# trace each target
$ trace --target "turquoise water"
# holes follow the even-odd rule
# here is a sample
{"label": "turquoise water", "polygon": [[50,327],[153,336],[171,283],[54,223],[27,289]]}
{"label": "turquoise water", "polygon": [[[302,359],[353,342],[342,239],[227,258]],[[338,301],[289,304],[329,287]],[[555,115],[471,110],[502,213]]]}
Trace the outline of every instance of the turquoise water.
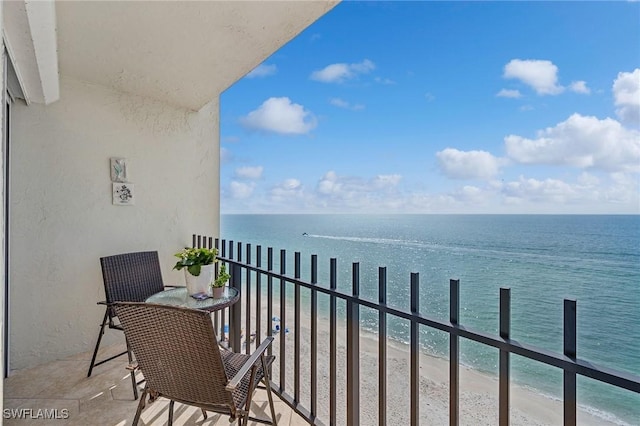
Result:
{"label": "turquoise water", "polygon": [[[293,252],[302,252],[303,279],[307,279],[310,254],[318,254],[320,285],[328,285],[329,258],[338,258],[338,288],[350,292],[351,262],[360,262],[360,291],[363,298],[377,301],[377,275],[379,266],[387,266],[389,305],[409,309],[409,278],[411,271],[420,273],[420,313],[448,321],[449,309],[449,279],[461,279],[461,325],[497,334],[499,287],[511,287],[511,335],[515,340],[562,353],[563,298],[576,299],[578,316],[578,357],[603,366],[640,375],[640,216],[534,215],[222,215],[221,234],[224,239],[259,245],[274,248],[277,262],[279,249],[287,249],[288,271],[293,272]],[[596,414],[621,424],[640,424],[640,395],[578,378],[578,402]],[[541,366],[515,356],[511,360],[514,381],[552,397],[561,397],[563,376],[559,370]],[[464,364],[489,373],[497,372],[498,355],[495,350],[463,341],[461,356]],[[446,358],[448,351],[448,336],[422,327],[421,343],[426,351]],[[409,341],[407,322],[389,320],[389,335],[400,341]],[[376,330],[377,316],[364,309],[360,317],[363,327]]]}

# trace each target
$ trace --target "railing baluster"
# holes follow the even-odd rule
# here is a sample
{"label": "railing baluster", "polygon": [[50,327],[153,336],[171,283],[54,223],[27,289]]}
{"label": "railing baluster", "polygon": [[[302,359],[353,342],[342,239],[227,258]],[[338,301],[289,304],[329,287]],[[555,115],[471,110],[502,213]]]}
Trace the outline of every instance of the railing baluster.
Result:
{"label": "railing baluster", "polygon": [[[337,423],[336,419],[337,409],[337,393],[336,389],[337,385],[337,341],[336,337],[337,319],[337,313],[336,298],[333,292],[330,296],[330,382],[330,400],[329,404],[330,408],[330,425],[335,426]],[[334,291],[337,289],[337,258],[330,258],[330,289]]]}
{"label": "railing baluster", "polygon": [[[415,318],[411,318],[410,341],[410,372],[411,376],[410,383],[410,404],[411,410],[410,421],[412,426],[418,426],[419,422],[419,379],[420,375],[419,366],[419,326]],[[410,293],[411,301],[411,313],[415,316],[419,314],[419,273],[411,273]]]}
{"label": "railing baluster", "polygon": [[[267,327],[267,335],[272,337],[273,333],[273,279],[271,275],[268,275],[267,280],[267,317],[269,323]],[[267,253],[267,271],[270,272],[273,270],[273,248],[268,246]],[[269,356],[272,356],[272,345],[269,345],[267,352]]]}
{"label": "railing baluster", "polygon": [[[500,350],[499,369],[499,426],[509,426],[510,396],[510,361],[509,352],[505,350]],[[510,337],[510,288],[500,288],[499,332],[501,337],[507,341]]]}
{"label": "railing baluster", "polygon": [[[577,352],[577,341],[576,300],[564,299],[564,355],[575,361]],[[570,371],[564,370],[563,390],[564,398],[564,426],[576,426],[576,410],[577,406],[576,389],[576,375],[575,371]]]}
{"label": "railing baluster", "polygon": [[[379,335],[378,348],[378,377],[379,399],[379,426],[385,426],[387,423],[386,402],[387,388],[387,322],[386,314],[381,308],[378,312],[379,316],[379,322],[378,331]],[[386,306],[386,298],[387,272],[386,267],[378,267],[379,302],[380,306]]]}
{"label": "railing baluster", "polygon": [[[255,344],[256,349],[260,343],[261,330],[262,306],[261,299],[262,301],[262,289],[261,282],[262,274],[259,272],[257,272],[256,277],[256,321]],[[256,248],[256,266],[260,271],[262,264],[262,249],[259,244]]]}
{"label": "railing baluster", "polygon": [[[240,334],[242,317],[241,316],[241,304],[238,303],[231,306],[229,312],[230,317],[229,322],[229,328],[231,347],[236,352],[241,352],[241,339]],[[241,268],[238,264],[233,264],[231,269],[232,271],[232,286],[241,292],[242,283],[241,272]],[[241,243],[238,243],[237,262],[242,262],[242,248]],[[233,241],[229,241],[229,257],[233,260]]]}
{"label": "railing baluster", "polygon": [[[360,381],[359,376],[359,305],[356,301],[348,300],[347,303],[347,398],[347,425],[359,425],[359,407],[360,403],[359,394],[359,385]],[[352,268],[352,295],[357,299],[359,295],[359,283],[360,279],[359,268],[359,263],[353,263]]]}
{"label": "railing baluster", "polygon": [[[317,415],[317,336],[317,291],[312,286],[311,293],[311,358],[310,362],[311,366],[311,385],[310,389],[311,395],[311,415],[314,419]],[[315,285],[317,282],[317,255],[311,255],[311,284]]]}
{"label": "railing baluster", "polygon": [[[246,270],[245,279],[246,280],[245,287],[246,316],[245,321],[245,330],[244,341],[246,354],[250,354],[251,352],[250,336],[251,332],[251,295],[252,291],[251,284],[251,271],[248,267]],[[246,244],[246,264],[251,266],[251,244]]]}
{"label": "railing baluster", "polygon": [[[224,330],[226,321],[225,314],[226,309],[224,309],[217,312],[220,314],[220,319],[219,330],[221,338],[220,340],[223,341],[227,341],[228,343],[228,336],[225,335],[225,331]],[[221,242],[221,253],[222,257],[226,257],[226,253],[227,241],[223,239]],[[229,272],[231,270],[230,266],[229,268]]]}
{"label": "railing baluster", "polygon": [[[219,320],[220,314],[218,311],[214,311],[216,312],[213,312],[213,317],[214,331],[217,333],[219,330]],[[217,253],[219,254],[219,245],[220,241],[217,237],[215,240],[215,248]],[[218,270],[218,266],[217,262],[215,268],[216,275],[217,277]],[[220,339],[220,336],[217,337]]]}
{"label": "railing baluster", "polygon": [[[449,404],[450,418],[449,422],[451,426],[457,426],[459,422],[459,335],[450,334],[450,402]],[[459,299],[460,295],[459,290],[459,280],[450,280],[450,321],[452,326],[457,326],[459,322],[459,310],[460,304]]]}
{"label": "railing baluster", "polygon": [[[223,333],[223,340],[226,340],[227,344],[227,347],[231,347],[231,343],[229,331],[230,332],[229,326],[230,327],[229,309],[225,308],[219,311],[221,315],[221,330]],[[231,258],[227,256],[229,244],[232,244],[232,242],[223,240],[222,245],[222,249],[223,257]],[[231,265],[229,264],[228,270],[231,275]],[[226,333],[224,333],[225,326],[227,329]]]}
{"label": "railing baluster", "polygon": [[[282,391],[286,391],[285,384],[286,386],[286,341],[285,337],[286,319],[286,284],[284,279],[280,279],[280,354],[280,384],[279,386]],[[286,273],[286,252],[283,248],[280,252],[280,275],[284,276]]]}
{"label": "railing baluster", "polygon": [[[300,400],[300,324],[301,321],[300,316],[300,286],[295,286],[294,295],[294,305],[295,303],[294,312],[294,401],[299,402]],[[296,279],[300,279],[300,252],[295,252],[294,265],[294,276]]]}

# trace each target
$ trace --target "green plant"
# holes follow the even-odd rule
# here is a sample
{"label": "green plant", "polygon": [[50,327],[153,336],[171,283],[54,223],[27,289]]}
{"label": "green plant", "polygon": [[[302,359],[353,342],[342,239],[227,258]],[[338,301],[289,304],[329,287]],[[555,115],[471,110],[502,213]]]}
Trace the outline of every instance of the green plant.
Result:
{"label": "green plant", "polygon": [[179,259],[173,269],[180,270],[186,267],[189,273],[194,276],[199,276],[201,271],[201,266],[213,264],[216,260],[217,251],[215,248],[211,249],[205,248],[185,248],[174,255],[179,258]]}
{"label": "green plant", "polygon": [[227,273],[226,268],[226,264],[222,263],[218,272],[218,275],[216,279],[211,283],[211,287],[223,287],[230,278],[231,277],[229,273]]}

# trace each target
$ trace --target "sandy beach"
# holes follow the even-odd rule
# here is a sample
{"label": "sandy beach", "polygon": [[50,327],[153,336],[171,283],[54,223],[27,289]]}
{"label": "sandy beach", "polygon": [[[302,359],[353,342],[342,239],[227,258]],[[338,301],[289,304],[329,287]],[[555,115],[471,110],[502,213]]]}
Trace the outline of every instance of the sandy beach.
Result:
{"label": "sandy beach", "polygon": [[[460,370],[460,425],[498,425],[498,379],[461,365]],[[420,425],[449,425],[449,364],[447,360],[422,353],[420,357]],[[387,424],[410,424],[410,357],[408,346],[388,339],[387,350]],[[512,383],[511,394],[510,421],[512,425],[563,425],[563,406],[561,402]],[[377,335],[360,330],[360,425],[378,425],[378,342]],[[319,316],[318,321],[318,366],[317,413],[324,423],[329,424],[329,320]],[[289,333],[281,332],[275,335],[273,353],[276,357],[272,380],[280,385],[280,346],[284,340],[286,346],[285,385],[287,393],[294,395],[294,306],[288,302],[286,309],[286,322],[280,327],[289,329]],[[302,309],[300,335],[300,399],[305,407],[311,408],[309,385],[311,380],[310,353],[310,316],[308,310]],[[337,424],[346,424],[346,330],[344,321],[338,321],[337,336]],[[590,426],[615,424],[578,408],[578,424]],[[263,338],[267,333],[265,324],[270,324],[264,299],[261,315]],[[274,303],[273,316],[282,317],[279,306]],[[252,331],[255,331],[255,311],[252,315]]]}

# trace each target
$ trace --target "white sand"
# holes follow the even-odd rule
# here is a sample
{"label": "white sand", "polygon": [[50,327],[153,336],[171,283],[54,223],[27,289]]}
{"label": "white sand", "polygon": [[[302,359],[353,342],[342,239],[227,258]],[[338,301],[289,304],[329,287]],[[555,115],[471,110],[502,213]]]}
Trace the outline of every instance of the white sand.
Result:
{"label": "white sand", "polygon": [[[498,379],[471,369],[460,366],[459,416],[461,425],[498,425]],[[449,425],[449,361],[421,353],[420,360],[420,425]],[[387,424],[410,424],[410,355],[408,346],[388,340],[387,349]],[[510,425],[563,425],[563,403],[512,383],[510,388],[511,394]],[[360,425],[378,425],[378,335],[360,331]],[[329,320],[318,317],[317,415],[325,424],[329,424]],[[281,328],[288,327],[290,332],[277,334],[273,346],[273,353],[276,357],[272,380],[280,386],[280,346],[284,337],[286,348],[285,386],[287,394],[294,395],[294,312],[292,304],[287,302],[286,322]],[[301,312],[300,353],[300,373],[301,381],[300,400],[307,409],[311,408],[310,389],[311,376],[310,357],[310,312]],[[337,425],[346,424],[346,330],[344,322],[338,322],[337,343]],[[585,426],[615,424],[578,409],[578,424]],[[261,333],[263,339],[271,322],[267,315],[266,300],[262,300]],[[283,317],[277,305],[273,305],[273,316]],[[251,329],[255,331],[255,313],[253,313]],[[246,304],[242,301],[243,311]]]}

